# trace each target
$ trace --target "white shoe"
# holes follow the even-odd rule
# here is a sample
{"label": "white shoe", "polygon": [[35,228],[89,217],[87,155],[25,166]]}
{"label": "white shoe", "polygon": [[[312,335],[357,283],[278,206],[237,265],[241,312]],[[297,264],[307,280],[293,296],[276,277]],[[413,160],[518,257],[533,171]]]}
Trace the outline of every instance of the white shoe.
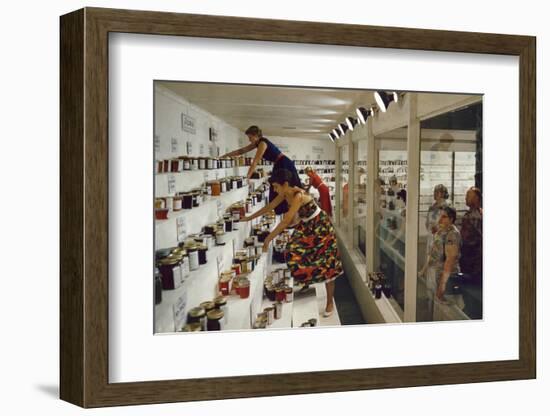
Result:
{"label": "white shoe", "polygon": [[325,310],[323,314],[323,317],[327,318],[333,315],[334,311],[334,308],[333,310],[329,312]]}

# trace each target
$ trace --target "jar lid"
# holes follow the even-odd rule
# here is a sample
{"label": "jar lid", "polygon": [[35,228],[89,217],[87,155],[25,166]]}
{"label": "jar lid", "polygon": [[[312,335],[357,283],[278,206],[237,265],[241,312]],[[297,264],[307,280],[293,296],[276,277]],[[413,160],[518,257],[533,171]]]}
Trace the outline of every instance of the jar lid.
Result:
{"label": "jar lid", "polygon": [[207,318],[210,320],[218,320],[224,317],[224,313],[222,310],[218,309],[212,309],[214,310],[210,310],[207,314]]}
{"label": "jar lid", "polygon": [[205,251],[203,250],[208,250],[208,247],[205,245],[202,244],[198,245],[198,250]]}
{"label": "jar lid", "polygon": [[188,315],[195,318],[204,316],[206,313],[204,308],[199,306],[200,307],[195,307],[189,310]]}
{"label": "jar lid", "polygon": [[206,302],[202,302],[200,305],[201,308],[204,308],[204,310],[209,311],[215,308],[215,303],[211,301],[204,301]]}
{"label": "jar lid", "polygon": [[227,299],[225,296],[221,295],[218,296],[214,298],[214,302],[216,306],[222,306],[226,304],[227,303]]}
{"label": "jar lid", "polygon": [[246,277],[240,277],[238,280],[238,285],[241,289],[241,287],[245,287],[250,286],[250,280]]}
{"label": "jar lid", "polygon": [[202,324],[199,322],[195,322],[193,323],[189,323],[185,325],[182,329],[183,332],[195,332],[202,331]]}
{"label": "jar lid", "polygon": [[160,265],[175,265],[179,263],[179,259],[172,257],[165,257],[167,258],[160,259],[159,262]]}
{"label": "jar lid", "polygon": [[218,230],[217,232],[216,230],[216,235],[224,235],[224,231],[220,230]]}

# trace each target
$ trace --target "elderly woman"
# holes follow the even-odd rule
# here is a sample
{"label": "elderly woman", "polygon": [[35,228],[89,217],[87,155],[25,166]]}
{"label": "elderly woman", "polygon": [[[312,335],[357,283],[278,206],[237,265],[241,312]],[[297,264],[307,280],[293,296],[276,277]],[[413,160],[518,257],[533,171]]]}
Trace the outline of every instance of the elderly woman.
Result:
{"label": "elderly woman", "polygon": [[446,289],[447,283],[453,274],[460,273],[459,265],[461,238],[460,233],[454,224],[456,219],[456,210],[446,205],[441,211],[438,221],[438,229],[434,235],[433,243],[428,253],[427,264],[426,282],[428,302],[428,313],[435,319],[435,310],[434,305],[446,301],[444,296]]}

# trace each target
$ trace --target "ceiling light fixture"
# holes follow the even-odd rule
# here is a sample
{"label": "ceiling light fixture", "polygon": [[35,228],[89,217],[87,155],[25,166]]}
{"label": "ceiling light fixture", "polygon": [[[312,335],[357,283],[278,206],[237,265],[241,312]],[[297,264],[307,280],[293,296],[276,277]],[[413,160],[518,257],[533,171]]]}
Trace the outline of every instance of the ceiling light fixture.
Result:
{"label": "ceiling light fixture", "polygon": [[345,123],[340,123],[338,126],[339,129],[341,133],[341,137],[343,137],[346,133],[349,128],[348,127]]}
{"label": "ceiling light fixture", "polygon": [[350,130],[353,131],[355,126],[358,124],[358,120],[356,118],[349,116],[350,117],[346,117],[346,122]]}
{"label": "ceiling light fixture", "polygon": [[374,94],[375,99],[378,105],[378,106],[382,112],[386,112],[391,102],[398,102],[399,98],[399,93],[395,92],[388,93],[384,91],[376,91]]}
{"label": "ceiling light fixture", "polygon": [[356,109],[356,112],[358,116],[358,118],[361,123],[361,124],[365,125],[369,116],[374,116],[374,112],[373,108],[366,109],[365,107],[360,107]]}

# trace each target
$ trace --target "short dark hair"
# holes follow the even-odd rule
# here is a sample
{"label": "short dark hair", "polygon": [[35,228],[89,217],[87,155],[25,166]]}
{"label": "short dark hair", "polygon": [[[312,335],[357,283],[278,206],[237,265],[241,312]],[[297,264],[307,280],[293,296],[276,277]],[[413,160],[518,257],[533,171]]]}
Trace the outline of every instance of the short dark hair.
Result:
{"label": "short dark hair", "polygon": [[451,219],[452,223],[455,223],[456,219],[456,211],[453,207],[449,206],[444,206],[446,207],[441,208],[448,216]]}
{"label": "short dark hair", "polygon": [[245,132],[246,135],[252,135],[256,136],[260,138],[262,137],[262,131],[258,126],[254,125],[250,126]]}
{"label": "short dark hair", "polygon": [[470,191],[471,191],[475,193],[475,194],[478,198],[480,204],[482,204],[482,195],[481,191],[478,187],[474,186],[471,187],[467,190]]}

